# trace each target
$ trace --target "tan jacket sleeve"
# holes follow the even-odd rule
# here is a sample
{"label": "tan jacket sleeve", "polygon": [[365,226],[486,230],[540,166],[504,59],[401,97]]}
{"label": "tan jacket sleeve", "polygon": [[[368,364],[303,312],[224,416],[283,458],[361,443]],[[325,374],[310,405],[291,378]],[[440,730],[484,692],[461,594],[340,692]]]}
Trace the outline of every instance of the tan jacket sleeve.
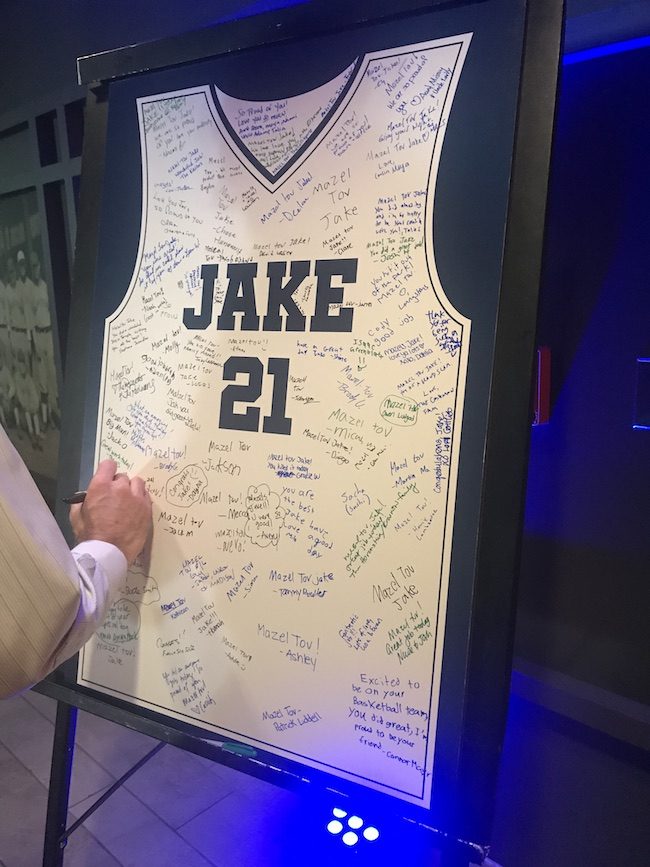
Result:
{"label": "tan jacket sleeve", "polygon": [[0,427],[0,698],[9,696],[42,679],[52,668],[59,647],[64,640],[77,616],[81,594],[78,570],[74,559],[54,519],[22,461]]}

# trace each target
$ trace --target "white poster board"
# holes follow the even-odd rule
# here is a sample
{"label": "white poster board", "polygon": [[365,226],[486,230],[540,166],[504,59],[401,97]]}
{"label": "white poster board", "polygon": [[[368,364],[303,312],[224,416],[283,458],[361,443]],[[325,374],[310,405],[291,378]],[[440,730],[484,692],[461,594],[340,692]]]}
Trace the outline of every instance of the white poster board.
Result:
{"label": "white poster board", "polygon": [[150,559],[133,567],[104,625],[81,654],[77,682],[302,763],[424,807],[430,802],[447,592],[470,324],[448,301],[435,269],[433,223],[438,162],[471,34],[366,55],[316,90],[285,99],[257,103],[234,98],[213,84],[138,99],[143,185],[142,222],[137,264],[121,305],[106,322],[95,459],[114,458],[125,471],[145,477],[154,501],[154,538]]}

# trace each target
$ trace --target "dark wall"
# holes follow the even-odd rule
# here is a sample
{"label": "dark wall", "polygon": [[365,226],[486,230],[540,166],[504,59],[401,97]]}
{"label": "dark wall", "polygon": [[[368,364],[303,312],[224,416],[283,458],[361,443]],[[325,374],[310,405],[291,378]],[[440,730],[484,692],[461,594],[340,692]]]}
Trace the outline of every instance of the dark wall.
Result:
{"label": "dark wall", "polygon": [[552,347],[553,405],[550,424],[533,429],[516,650],[521,656],[633,699],[650,703],[648,618],[650,613],[650,431],[632,430],[637,357],[650,354],[650,48],[644,48],[564,67],[551,191],[546,273],[542,293],[538,342]]}
{"label": "dark wall", "polygon": [[[0,114],[22,108],[25,104],[73,86],[76,80],[76,57],[145,41],[153,40],[204,27],[224,19],[254,14],[279,7],[312,2],[316,0],[139,0],[28,0],[1,0],[0,8]],[[645,0],[567,0],[566,49],[572,51],[599,44],[650,33],[650,4]],[[388,0],[377,0],[378,7],[388,8]]]}
{"label": "dark wall", "polygon": [[2,0],[0,24],[0,114],[74,85],[76,81],[76,57],[161,38],[205,27],[223,20],[255,14],[279,7],[294,5],[302,0],[177,0],[58,0],[29,0]]}

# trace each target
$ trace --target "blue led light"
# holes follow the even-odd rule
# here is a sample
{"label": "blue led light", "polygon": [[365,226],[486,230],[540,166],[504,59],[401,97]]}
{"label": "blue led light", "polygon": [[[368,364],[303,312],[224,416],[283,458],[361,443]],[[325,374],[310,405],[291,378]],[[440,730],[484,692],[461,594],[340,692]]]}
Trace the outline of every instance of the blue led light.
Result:
{"label": "blue led light", "polygon": [[[353,811],[349,812],[339,807],[334,807],[331,811],[330,817],[327,827],[327,831],[334,836],[338,836],[346,847],[352,847],[359,843],[363,836],[364,844],[375,842],[380,836],[379,830],[373,825],[366,823],[366,819]],[[343,824],[347,825],[346,829]]]}
{"label": "blue led light", "polygon": [[637,357],[636,362],[636,381],[632,425],[632,430],[650,430],[650,358],[644,357]]}
{"label": "blue led light", "polygon": [[650,36],[644,36],[607,44],[565,54],[563,60],[563,65],[569,65],[605,56],[626,52],[643,48],[650,47]]}

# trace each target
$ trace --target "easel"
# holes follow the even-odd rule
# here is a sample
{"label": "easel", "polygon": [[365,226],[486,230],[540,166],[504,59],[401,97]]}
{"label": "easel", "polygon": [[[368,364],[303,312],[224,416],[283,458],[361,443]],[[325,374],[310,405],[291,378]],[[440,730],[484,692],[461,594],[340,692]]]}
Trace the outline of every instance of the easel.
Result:
{"label": "easel", "polygon": [[[66,846],[71,835],[129,779],[169,743],[214,760],[217,755],[220,762],[236,768],[239,763],[234,754],[218,748],[198,738],[188,741],[172,729],[168,730],[166,739],[161,740],[115,782],[75,821],[68,825],[69,792],[73,766],[76,728],[78,709],[85,710],[155,737],[161,734],[160,730],[143,731],[142,718],[126,710],[115,714],[101,702],[75,694],[45,681],[36,688],[41,694],[57,698],[57,704],[43,851],[43,867],[64,867]],[[488,852],[480,845],[458,840],[434,829],[426,828],[430,839],[430,859],[438,858],[439,867],[466,867],[482,864]],[[288,775],[278,776],[278,769],[260,764],[257,777],[295,790],[297,782]],[[352,851],[340,847],[336,855],[344,864],[349,859],[360,867],[364,862]],[[425,867],[433,862],[426,856],[426,860],[414,862],[414,867]],[[371,862],[376,863],[381,851],[373,850]],[[404,846],[408,848],[408,837],[404,836]]]}
{"label": "easel", "polygon": [[71,825],[67,827],[67,816],[74,752],[77,715],[77,708],[58,701],[56,716],[44,843],[43,863],[44,867],[63,867],[65,847],[71,834],[135,773],[164,747],[164,743],[160,742],[112,785]]}

